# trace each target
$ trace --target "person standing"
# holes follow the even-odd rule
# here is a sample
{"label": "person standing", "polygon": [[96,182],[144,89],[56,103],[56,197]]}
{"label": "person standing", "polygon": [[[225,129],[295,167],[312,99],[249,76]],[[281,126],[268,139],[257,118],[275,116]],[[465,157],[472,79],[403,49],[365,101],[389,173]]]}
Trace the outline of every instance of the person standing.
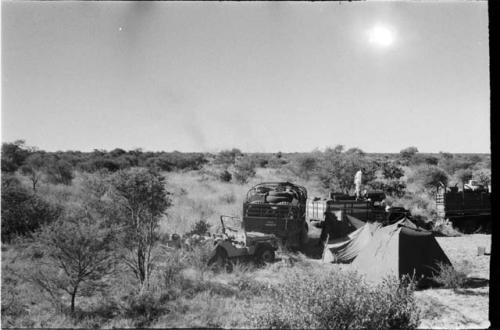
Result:
{"label": "person standing", "polygon": [[356,173],[354,179],[355,191],[356,199],[359,199],[361,190],[362,176],[362,171],[360,168]]}

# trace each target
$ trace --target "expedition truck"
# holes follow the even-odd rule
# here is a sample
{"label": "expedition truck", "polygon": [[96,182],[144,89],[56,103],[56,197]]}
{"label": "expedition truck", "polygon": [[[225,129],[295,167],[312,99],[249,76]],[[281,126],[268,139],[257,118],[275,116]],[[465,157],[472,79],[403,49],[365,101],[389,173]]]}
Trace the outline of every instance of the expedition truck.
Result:
{"label": "expedition truck", "polygon": [[321,240],[325,240],[328,235],[331,239],[343,237],[366,222],[379,222],[385,225],[393,223],[403,218],[411,216],[409,211],[401,207],[387,207],[384,201],[386,197],[385,193],[381,191],[371,191],[361,198],[341,193],[331,192],[328,198],[311,198],[307,200],[306,215],[307,222],[316,227],[322,229]]}
{"label": "expedition truck", "polygon": [[436,200],[436,205],[438,217],[445,219],[449,219],[453,226],[467,233],[472,233],[481,230],[488,232],[491,228],[491,194],[490,190],[477,184],[474,180],[470,180],[467,184],[464,185],[464,189],[459,191],[458,187],[447,187],[441,184],[437,189]]}
{"label": "expedition truck", "polygon": [[258,232],[268,234],[272,234],[279,238],[284,247],[295,249],[300,247],[307,241],[308,227],[305,216],[306,211],[307,191],[304,187],[288,182],[265,182],[254,186],[247,193],[246,198],[243,204],[243,216],[242,224],[245,231],[250,232]]}

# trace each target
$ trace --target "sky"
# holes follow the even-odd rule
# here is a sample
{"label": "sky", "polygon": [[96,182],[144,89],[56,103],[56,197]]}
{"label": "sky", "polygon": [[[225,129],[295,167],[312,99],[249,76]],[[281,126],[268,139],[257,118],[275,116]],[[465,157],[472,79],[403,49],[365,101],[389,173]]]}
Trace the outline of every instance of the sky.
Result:
{"label": "sky", "polygon": [[235,147],[245,152],[301,152],[340,144],[370,152],[398,152],[408,146],[415,146],[422,152],[490,153],[490,137],[488,14],[486,2],[171,2],[2,2],[2,142],[25,139],[27,144],[48,151],[64,150],[123,149],[214,152]]}

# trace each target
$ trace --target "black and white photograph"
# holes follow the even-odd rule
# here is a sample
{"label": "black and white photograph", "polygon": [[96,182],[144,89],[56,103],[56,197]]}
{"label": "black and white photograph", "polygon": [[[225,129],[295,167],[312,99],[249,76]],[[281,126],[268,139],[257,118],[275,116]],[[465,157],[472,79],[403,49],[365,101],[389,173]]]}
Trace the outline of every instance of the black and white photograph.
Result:
{"label": "black and white photograph", "polygon": [[481,329],[495,325],[490,307],[496,283],[490,283],[492,248],[492,183],[490,59],[491,3],[484,1],[26,1],[1,0],[1,328],[45,328],[390,329]]}

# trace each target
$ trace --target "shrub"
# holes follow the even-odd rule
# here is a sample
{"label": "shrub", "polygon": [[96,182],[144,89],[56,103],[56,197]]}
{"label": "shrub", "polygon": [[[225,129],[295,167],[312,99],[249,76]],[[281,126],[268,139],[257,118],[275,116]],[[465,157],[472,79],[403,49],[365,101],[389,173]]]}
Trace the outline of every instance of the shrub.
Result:
{"label": "shrub", "polygon": [[249,178],[254,177],[256,173],[255,168],[255,164],[251,159],[247,157],[244,157],[237,160],[235,165],[234,166],[235,170],[233,175],[236,181],[240,183],[245,183],[247,182]]}
{"label": "shrub", "polygon": [[226,170],[223,170],[219,175],[219,180],[223,182],[230,182],[232,178],[232,176],[230,172]]}
{"label": "shrub", "polygon": [[239,157],[243,155],[241,151],[236,148],[231,149],[233,150],[224,150],[218,153],[214,160],[214,164],[222,165],[226,167],[231,166],[229,165],[235,164],[237,157]]}
{"label": "shrub", "polygon": [[413,146],[410,146],[400,151],[400,155],[403,159],[407,159],[407,160],[412,158],[413,156],[419,152],[417,148]]}
{"label": "shrub", "polygon": [[448,219],[441,219],[437,218],[439,219],[434,220],[433,223],[432,231],[438,235],[454,237],[457,236],[461,236],[461,233],[456,230]]}
{"label": "shrub", "polygon": [[195,235],[193,234],[202,235],[208,234],[211,226],[207,221],[202,219],[203,220],[200,220],[193,225],[188,235]]}
{"label": "shrub", "polygon": [[318,164],[318,159],[315,157],[306,155],[295,158],[288,168],[289,170],[298,177],[306,180],[310,180],[309,179],[316,169]]}
{"label": "shrub", "polygon": [[46,172],[48,180],[53,183],[57,184],[61,184],[70,185],[74,176],[73,170],[73,166],[68,162],[63,159],[58,159],[55,157],[50,157],[47,161]]}
{"label": "shrub", "polygon": [[436,270],[436,274],[431,279],[434,283],[445,288],[462,288],[466,286],[468,276],[472,270],[471,265],[468,261],[464,261],[455,268],[451,265],[442,263],[439,263]]}
{"label": "shrub", "polygon": [[261,328],[322,328],[326,329],[365,328],[414,328],[418,325],[419,313],[413,295],[413,284],[401,283],[395,279],[389,279],[375,287],[370,287],[356,273],[344,273],[337,270],[324,273],[312,273],[307,276],[300,272],[292,271],[281,285],[273,287],[269,304],[249,318],[254,320],[254,326]]}
{"label": "shrub", "polygon": [[447,184],[449,179],[448,174],[444,170],[439,167],[432,165],[425,165],[421,166],[418,166],[412,174],[408,178],[408,183],[413,183],[418,186],[422,188],[428,189],[430,191],[434,191],[439,184],[441,183],[445,185]]}
{"label": "shrub", "polygon": [[26,148],[24,140],[18,140],[11,143],[2,143],[1,168],[1,172],[15,172],[23,163],[25,159],[29,156],[29,152]]}
{"label": "shrub", "polygon": [[13,177],[2,175],[1,205],[2,209],[1,216],[1,236],[3,241],[9,241],[16,235],[27,235],[38,229],[41,225],[49,223],[57,219],[61,212],[61,208],[57,205],[53,205],[36,195],[22,187],[19,181]]}
{"label": "shrub", "polygon": [[150,291],[147,291],[132,295],[127,299],[127,316],[135,320],[135,327],[144,327],[154,320],[163,313],[165,309],[160,302],[159,295]]}

